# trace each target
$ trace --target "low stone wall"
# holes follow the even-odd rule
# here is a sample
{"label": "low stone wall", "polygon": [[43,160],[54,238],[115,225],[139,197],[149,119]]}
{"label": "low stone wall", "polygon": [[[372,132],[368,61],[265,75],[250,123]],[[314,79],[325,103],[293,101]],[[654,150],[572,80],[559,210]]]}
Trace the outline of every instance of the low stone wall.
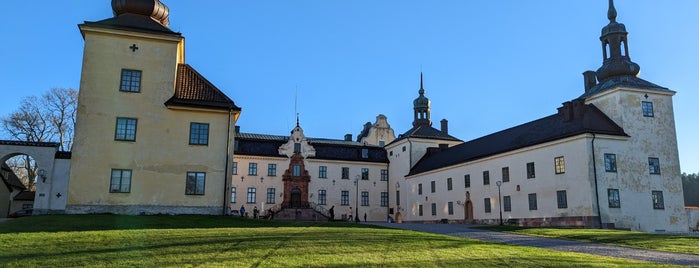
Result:
{"label": "low stone wall", "polygon": [[204,207],[182,206],[161,206],[143,205],[123,206],[111,205],[113,206],[105,205],[75,205],[73,206],[67,206],[65,212],[67,214],[110,214],[133,215],[151,215],[164,214],[168,215],[189,214],[218,215],[222,215],[223,207]]}
{"label": "low stone wall", "polygon": [[[535,218],[509,219],[503,219],[503,224],[510,225],[532,227],[576,227],[595,228],[599,228],[599,217],[595,216],[576,216],[574,217],[557,217]],[[500,223],[500,219],[486,219],[482,220],[474,220],[473,224],[496,225]]]}

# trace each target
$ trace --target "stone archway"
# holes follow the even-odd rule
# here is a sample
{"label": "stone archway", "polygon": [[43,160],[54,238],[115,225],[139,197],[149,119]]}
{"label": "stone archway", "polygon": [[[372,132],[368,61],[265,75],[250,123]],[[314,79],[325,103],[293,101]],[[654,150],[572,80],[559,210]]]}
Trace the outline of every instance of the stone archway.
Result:
{"label": "stone archway", "polygon": [[5,163],[8,159],[18,155],[28,155],[35,161],[39,170],[43,170],[41,178],[37,180],[34,204],[34,214],[59,213],[65,211],[66,198],[70,165],[70,153],[58,152],[59,144],[46,142],[29,142],[0,140],[0,163]]}

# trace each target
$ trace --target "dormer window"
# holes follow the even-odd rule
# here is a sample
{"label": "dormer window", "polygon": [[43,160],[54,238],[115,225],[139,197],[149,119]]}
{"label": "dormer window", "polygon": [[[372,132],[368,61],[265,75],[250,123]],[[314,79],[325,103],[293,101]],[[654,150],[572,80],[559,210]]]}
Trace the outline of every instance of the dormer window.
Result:
{"label": "dormer window", "polygon": [[361,151],[361,154],[362,158],[366,159],[367,157],[368,159],[368,150],[367,148],[363,148]]}

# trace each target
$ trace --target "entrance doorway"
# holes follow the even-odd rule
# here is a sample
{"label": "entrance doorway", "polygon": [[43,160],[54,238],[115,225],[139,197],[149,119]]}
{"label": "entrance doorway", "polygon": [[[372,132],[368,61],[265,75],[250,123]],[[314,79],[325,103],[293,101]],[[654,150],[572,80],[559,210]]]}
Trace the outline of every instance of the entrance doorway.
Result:
{"label": "entrance doorway", "polygon": [[293,188],[291,191],[291,207],[294,208],[300,208],[301,206],[301,190],[298,188]]}

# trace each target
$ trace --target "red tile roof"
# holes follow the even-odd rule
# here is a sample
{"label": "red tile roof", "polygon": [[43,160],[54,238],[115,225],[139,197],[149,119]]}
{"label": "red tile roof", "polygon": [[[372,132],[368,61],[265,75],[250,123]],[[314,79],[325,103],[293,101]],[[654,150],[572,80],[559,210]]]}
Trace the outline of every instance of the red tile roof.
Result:
{"label": "red tile roof", "polygon": [[179,106],[225,110],[241,111],[240,107],[236,106],[234,102],[221,91],[189,65],[185,64],[179,64],[177,70],[176,82],[174,95],[169,100],[165,102],[165,106]]}

